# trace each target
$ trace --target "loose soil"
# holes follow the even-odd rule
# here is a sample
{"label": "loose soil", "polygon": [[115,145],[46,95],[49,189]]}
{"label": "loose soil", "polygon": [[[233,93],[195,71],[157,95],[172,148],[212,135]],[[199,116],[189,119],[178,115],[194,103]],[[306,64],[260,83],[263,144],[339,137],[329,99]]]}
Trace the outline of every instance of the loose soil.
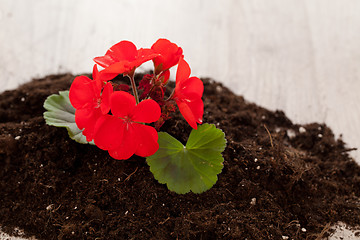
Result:
{"label": "loose soil", "polygon": [[[301,126],[293,123],[280,111],[273,112],[247,102],[240,96],[235,95],[221,84],[208,79],[203,79],[205,87],[204,98],[205,111],[204,122],[215,124],[225,132],[228,144],[224,152],[224,168],[213,188],[201,194],[188,193],[182,196],[170,191],[155,180],[144,158],[134,156],[128,161],[113,160],[107,153],[94,146],[79,144],[69,138],[66,129],[47,126],[43,118],[43,103],[47,96],[69,88],[74,76],[70,74],[48,76],[42,79],[36,79],[12,91],[6,91],[0,95],[0,222],[3,230],[10,233],[18,226],[29,236],[33,235],[40,239],[275,239],[320,239],[325,236],[330,225],[339,221],[352,225],[360,225],[360,168],[346,153],[352,149],[347,149],[341,140],[335,140],[332,132],[326,125],[315,123]],[[185,142],[191,129],[178,113],[160,129]]]}

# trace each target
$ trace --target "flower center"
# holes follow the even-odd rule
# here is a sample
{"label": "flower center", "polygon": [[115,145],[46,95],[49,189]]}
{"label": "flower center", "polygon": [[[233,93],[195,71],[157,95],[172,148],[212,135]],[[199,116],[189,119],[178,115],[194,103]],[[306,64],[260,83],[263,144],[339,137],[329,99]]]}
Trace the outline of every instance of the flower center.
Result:
{"label": "flower center", "polygon": [[133,122],[130,116],[125,116],[124,118],[124,122],[127,124],[131,124]]}
{"label": "flower center", "polygon": [[98,99],[94,99],[95,106],[96,110],[98,108],[100,108],[101,104],[101,98],[96,98]]}

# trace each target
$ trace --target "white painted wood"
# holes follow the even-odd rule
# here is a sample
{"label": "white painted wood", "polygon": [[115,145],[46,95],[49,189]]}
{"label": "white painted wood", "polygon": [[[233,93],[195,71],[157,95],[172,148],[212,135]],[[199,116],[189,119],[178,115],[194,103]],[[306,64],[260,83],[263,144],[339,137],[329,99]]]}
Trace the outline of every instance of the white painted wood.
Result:
{"label": "white painted wood", "polygon": [[[175,0],[171,1],[153,0],[76,0],[0,0],[0,91],[12,89],[36,76],[40,77],[51,73],[70,72],[77,73],[90,72],[93,64],[91,58],[104,54],[108,47],[121,40],[126,39],[133,41],[137,46],[148,47],[159,37],[165,37],[181,46],[194,74],[201,77],[209,76],[223,83],[247,99],[272,110],[279,109],[284,111],[295,123],[324,122],[332,128],[337,136],[342,133],[345,141],[351,147],[360,147],[360,94],[360,8],[360,1],[354,0],[308,0],[301,1],[295,0],[256,0],[252,1],[228,0]],[[360,162],[360,155],[358,150],[352,154]]]}

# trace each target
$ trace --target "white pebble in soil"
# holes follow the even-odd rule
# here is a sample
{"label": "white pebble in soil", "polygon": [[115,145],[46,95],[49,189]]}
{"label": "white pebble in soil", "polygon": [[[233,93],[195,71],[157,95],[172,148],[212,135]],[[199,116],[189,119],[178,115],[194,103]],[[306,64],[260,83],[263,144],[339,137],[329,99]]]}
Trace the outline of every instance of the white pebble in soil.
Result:
{"label": "white pebble in soil", "polygon": [[296,134],[294,130],[290,129],[288,129],[287,132],[287,136],[291,139],[297,136],[296,135]]}
{"label": "white pebble in soil", "polygon": [[306,132],[306,129],[305,128],[301,126],[300,128],[299,126],[299,133],[302,134]]}

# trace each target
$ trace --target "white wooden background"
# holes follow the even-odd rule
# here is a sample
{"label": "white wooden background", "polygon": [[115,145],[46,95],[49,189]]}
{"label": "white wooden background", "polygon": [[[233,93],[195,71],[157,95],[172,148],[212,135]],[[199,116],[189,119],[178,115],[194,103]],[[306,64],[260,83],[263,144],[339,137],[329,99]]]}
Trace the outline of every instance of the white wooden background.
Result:
{"label": "white wooden background", "polygon": [[[349,147],[360,147],[360,53],[360,0],[254,0],[250,1],[232,0],[173,0],[169,1],[157,0],[27,0],[0,0],[0,91],[15,88],[19,84],[47,74],[65,72],[79,73],[90,72],[93,64],[92,58],[104,54],[108,47],[121,40],[126,39],[133,41],[138,47],[150,47],[155,40],[161,37],[167,38],[181,46],[194,74],[201,77],[213,77],[249,100],[272,110],[278,109],[283,110],[295,123],[324,122],[330,126],[338,137],[341,132]],[[360,163],[360,155],[358,151],[351,153]]]}
{"label": "white wooden background", "polygon": [[[108,47],[123,39],[132,40],[138,47],[150,47],[153,42],[161,37],[167,38],[181,46],[194,74],[200,77],[213,77],[249,100],[272,110],[278,109],[283,110],[295,123],[324,122],[330,126],[338,137],[341,132],[349,147],[360,147],[360,49],[360,0],[202,0],[93,0],[0,0],[0,92],[9,89],[13,89],[32,78],[54,73],[71,72],[77,74],[91,71],[93,63],[91,58],[104,54]],[[360,162],[360,153],[356,151],[351,154]],[[0,239],[7,238],[0,233]]]}

